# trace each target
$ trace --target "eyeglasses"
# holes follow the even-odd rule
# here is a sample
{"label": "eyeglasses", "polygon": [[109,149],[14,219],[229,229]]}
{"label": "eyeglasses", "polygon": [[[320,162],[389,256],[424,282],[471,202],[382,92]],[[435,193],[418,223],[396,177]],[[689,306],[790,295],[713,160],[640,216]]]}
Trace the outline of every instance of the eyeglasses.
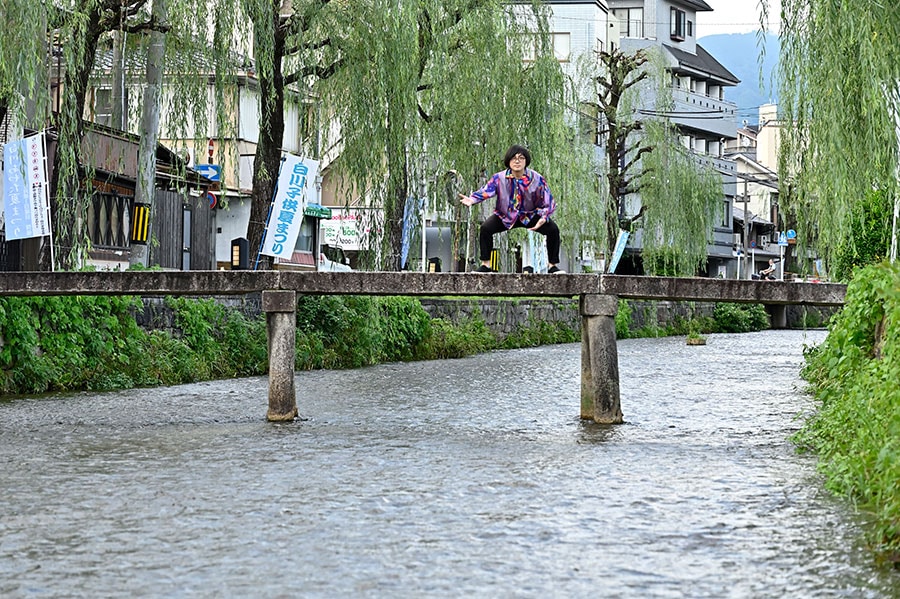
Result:
{"label": "eyeglasses", "polygon": [[510,161],[522,161],[527,160],[525,156],[521,154],[517,154],[510,159]]}

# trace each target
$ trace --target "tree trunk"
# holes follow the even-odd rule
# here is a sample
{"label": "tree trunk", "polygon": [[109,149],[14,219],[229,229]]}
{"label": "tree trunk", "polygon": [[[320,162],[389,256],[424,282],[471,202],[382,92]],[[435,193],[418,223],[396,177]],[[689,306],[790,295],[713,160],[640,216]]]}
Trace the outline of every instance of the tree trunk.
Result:
{"label": "tree trunk", "polygon": [[[84,60],[82,64],[70,65],[65,77],[65,89],[57,127],[59,139],[54,160],[50,205],[52,222],[55,233],[54,244],[57,264],[64,270],[79,266],[81,255],[86,249],[86,210],[90,192],[81,188],[81,179],[84,175],[81,169],[81,155],[80,148],[84,133],[82,118],[89,79],[99,38],[102,32],[100,25],[100,8],[98,4],[87,16],[83,26],[75,32],[75,39],[71,42],[84,49]],[[40,261],[43,270],[52,270],[49,247],[44,244]]]}
{"label": "tree trunk", "polygon": [[397,271],[401,270],[403,219],[406,202],[409,192],[409,172],[405,148],[388,147],[388,164],[389,168],[388,181],[388,200],[384,208],[384,216],[385,238],[383,245],[385,249],[382,268],[387,271]]}
{"label": "tree trunk", "polygon": [[[272,262],[271,257],[259,255],[269,210],[274,193],[281,162],[281,153],[284,130],[284,80],[282,70],[282,65],[285,49],[284,32],[276,23],[271,73],[259,72],[261,124],[259,138],[253,165],[253,186],[251,194],[251,209],[247,232],[247,237],[251,254],[250,258],[257,269],[270,269]],[[272,7],[271,19],[279,20],[278,4]]]}

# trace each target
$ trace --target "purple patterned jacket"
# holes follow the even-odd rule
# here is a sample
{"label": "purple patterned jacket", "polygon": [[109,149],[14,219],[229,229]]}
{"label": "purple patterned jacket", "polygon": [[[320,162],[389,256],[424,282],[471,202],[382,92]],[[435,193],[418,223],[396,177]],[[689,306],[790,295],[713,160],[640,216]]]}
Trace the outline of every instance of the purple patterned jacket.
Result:
{"label": "purple patterned jacket", "polygon": [[497,197],[494,212],[501,220],[508,230],[518,221],[526,226],[543,216],[547,221],[556,208],[556,204],[545,179],[540,173],[526,168],[522,178],[516,179],[510,169],[494,174],[488,182],[471,196],[478,204],[491,197]]}

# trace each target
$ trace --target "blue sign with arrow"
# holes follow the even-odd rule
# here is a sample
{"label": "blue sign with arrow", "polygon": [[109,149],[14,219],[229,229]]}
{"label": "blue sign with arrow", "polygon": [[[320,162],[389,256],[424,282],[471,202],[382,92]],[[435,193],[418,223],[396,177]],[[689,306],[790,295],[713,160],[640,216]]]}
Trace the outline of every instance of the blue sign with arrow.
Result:
{"label": "blue sign with arrow", "polygon": [[214,164],[199,164],[194,166],[194,170],[211,181],[220,181],[221,175],[221,166]]}

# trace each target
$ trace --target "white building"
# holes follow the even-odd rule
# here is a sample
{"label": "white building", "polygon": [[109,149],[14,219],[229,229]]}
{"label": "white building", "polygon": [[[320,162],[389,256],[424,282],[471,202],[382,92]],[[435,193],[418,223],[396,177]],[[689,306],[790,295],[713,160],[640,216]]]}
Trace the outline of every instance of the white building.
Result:
{"label": "white building", "polygon": [[[657,47],[661,50],[671,77],[674,106],[669,118],[678,127],[684,145],[695,153],[698,162],[711,166],[721,173],[723,184],[722,212],[714,231],[714,243],[709,246],[708,276],[735,277],[736,265],[734,257],[732,222],[733,202],[736,192],[736,164],[724,156],[726,141],[736,139],[736,104],[725,99],[725,90],[738,84],[739,80],[697,43],[696,13],[700,11],[712,11],[711,7],[703,0],[608,0],[611,12],[619,21],[621,50],[628,52]],[[655,110],[656,97],[653,93],[643,94],[644,110],[651,112]]]}

